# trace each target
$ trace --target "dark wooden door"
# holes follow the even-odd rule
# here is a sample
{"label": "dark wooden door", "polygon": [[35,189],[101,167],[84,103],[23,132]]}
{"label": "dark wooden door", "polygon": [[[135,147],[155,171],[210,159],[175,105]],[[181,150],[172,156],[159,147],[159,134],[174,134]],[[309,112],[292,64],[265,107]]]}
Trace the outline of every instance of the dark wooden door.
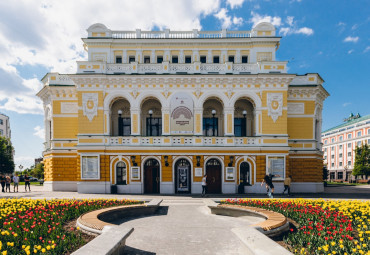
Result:
{"label": "dark wooden door", "polygon": [[144,168],[144,193],[148,193],[151,194],[156,193],[160,193],[160,170],[159,163],[158,161],[154,159],[150,159],[145,163]]}
{"label": "dark wooden door", "polygon": [[176,162],[175,167],[175,193],[191,193],[191,184],[190,186],[191,178],[191,173],[190,168],[191,166],[189,161],[185,159],[180,159]]}
{"label": "dark wooden door", "polygon": [[250,168],[248,163],[246,162],[242,162],[240,166],[240,183],[246,185],[250,185]]}
{"label": "dark wooden door", "polygon": [[207,180],[207,192],[210,194],[220,194],[222,191],[222,171],[221,173],[222,168],[221,163],[216,159],[212,159],[207,162],[206,168]]}

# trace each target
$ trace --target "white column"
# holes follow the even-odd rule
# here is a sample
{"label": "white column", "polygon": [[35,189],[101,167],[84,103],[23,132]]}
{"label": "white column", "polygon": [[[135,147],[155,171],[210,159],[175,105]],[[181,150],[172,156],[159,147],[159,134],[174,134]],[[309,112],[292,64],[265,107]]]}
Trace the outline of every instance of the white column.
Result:
{"label": "white column", "polygon": [[240,49],[237,49],[236,51],[236,55],[235,58],[236,56],[235,63],[241,63],[241,60]]}
{"label": "white column", "polygon": [[184,63],[184,51],[181,49],[179,52],[179,58],[178,62],[180,63]]}
{"label": "white column", "polygon": [[208,50],[207,63],[212,63],[213,59],[212,58],[212,50]]}
{"label": "white column", "polygon": [[123,50],[122,63],[128,63],[127,54],[127,50]]}
{"label": "white column", "polygon": [[152,50],[151,53],[151,61],[149,62],[153,63],[157,63],[156,62],[155,50]]}

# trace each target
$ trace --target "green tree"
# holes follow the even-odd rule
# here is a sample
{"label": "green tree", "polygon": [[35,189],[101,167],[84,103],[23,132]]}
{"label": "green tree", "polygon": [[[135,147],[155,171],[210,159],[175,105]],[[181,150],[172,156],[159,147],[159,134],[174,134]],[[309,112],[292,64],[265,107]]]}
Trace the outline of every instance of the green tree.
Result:
{"label": "green tree", "polygon": [[356,147],[355,152],[355,161],[354,168],[352,172],[352,174],[356,176],[361,175],[365,175],[367,180],[368,175],[370,175],[370,149],[368,145],[369,144],[363,144],[362,146]]}
{"label": "green tree", "polygon": [[38,179],[44,179],[44,167],[42,163],[38,163],[33,169],[31,172],[31,174],[32,176],[37,178]]}
{"label": "green tree", "polygon": [[15,168],[13,157],[13,152],[14,150],[12,145],[10,141],[10,139],[0,136],[0,172],[5,173],[13,173]]}

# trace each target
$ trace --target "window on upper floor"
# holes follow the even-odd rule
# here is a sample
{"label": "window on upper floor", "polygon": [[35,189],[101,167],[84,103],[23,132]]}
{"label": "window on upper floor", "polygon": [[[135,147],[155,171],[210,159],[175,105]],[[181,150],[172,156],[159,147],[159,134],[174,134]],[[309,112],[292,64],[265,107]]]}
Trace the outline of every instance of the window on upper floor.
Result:
{"label": "window on upper floor", "polygon": [[340,168],[343,164],[342,162],[339,162],[339,163]]}
{"label": "window on upper floor", "polygon": [[331,149],[332,152],[334,152],[334,146],[332,146]]}
{"label": "window on upper floor", "polygon": [[369,136],[370,132],[370,129],[367,129],[367,133]]}
{"label": "window on upper floor", "polygon": [[234,56],[228,56],[228,62],[230,62],[234,63]]}
{"label": "window on upper floor", "polygon": [[350,166],[352,165],[351,161],[348,161],[347,165]]}
{"label": "window on upper floor", "polygon": [[362,131],[358,131],[357,133],[357,137],[363,136],[362,135]]}
{"label": "window on upper floor", "polygon": [[326,149],[325,147],[324,152],[327,152],[327,148]]}
{"label": "window on upper floor", "polygon": [[163,56],[157,56],[157,63],[162,63],[163,61]]}
{"label": "window on upper floor", "polygon": [[335,162],[331,163],[331,167],[333,168],[334,167],[334,163]]}
{"label": "window on upper floor", "polygon": [[334,159],[334,155],[335,154],[331,155],[331,158]]}
{"label": "window on upper floor", "polygon": [[352,138],[352,134],[348,134],[347,138],[350,139]]}
{"label": "window on upper floor", "polygon": [[220,61],[220,60],[219,56],[213,56],[213,63],[219,63]]}
{"label": "window on upper floor", "polygon": [[192,63],[192,61],[191,56],[185,56],[185,63],[189,63],[188,64]]}
{"label": "window on upper floor", "polygon": [[342,141],[343,140],[343,136],[340,136],[339,139],[339,141]]}
{"label": "window on upper floor", "polygon": [[129,63],[134,62],[135,62],[135,56],[129,56]]}
{"label": "window on upper floor", "polygon": [[327,158],[327,156],[324,156],[324,160],[328,159]]}
{"label": "window on upper floor", "polygon": [[351,151],[346,154],[348,155],[346,156],[351,157]]}
{"label": "window on upper floor", "polygon": [[122,63],[122,56],[116,56],[116,63]]}
{"label": "window on upper floor", "polygon": [[200,56],[200,62],[202,63],[206,63],[207,59],[207,57],[205,56]]}
{"label": "window on upper floor", "polygon": [[343,154],[341,152],[339,155],[339,158],[342,158]]}
{"label": "window on upper floor", "polygon": [[357,143],[357,147],[360,147],[362,143],[363,142],[359,141]]}
{"label": "window on upper floor", "polygon": [[242,63],[248,63],[248,56],[242,56]]}
{"label": "window on upper floor", "polygon": [[4,120],[0,119],[0,125],[3,125],[3,121]]}
{"label": "window on upper floor", "polygon": [[148,56],[144,56],[144,63],[150,63],[150,57]]}
{"label": "window on upper floor", "polygon": [[339,145],[339,146],[340,151],[343,147],[343,145]]}
{"label": "window on upper floor", "polygon": [[324,144],[327,144],[327,140],[325,140]]}
{"label": "window on upper floor", "polygon": [[331,140],[331,143],[334,143],[335,139],[333,137]]}
{"label": "window on upper floor", "polygon": [[352,143],[348,143],[348,148],[351,148],[352,147]]}
{"label": "window on upper floor", "polygon": [[172,63],[178,63],[178,56],[172,56]]}

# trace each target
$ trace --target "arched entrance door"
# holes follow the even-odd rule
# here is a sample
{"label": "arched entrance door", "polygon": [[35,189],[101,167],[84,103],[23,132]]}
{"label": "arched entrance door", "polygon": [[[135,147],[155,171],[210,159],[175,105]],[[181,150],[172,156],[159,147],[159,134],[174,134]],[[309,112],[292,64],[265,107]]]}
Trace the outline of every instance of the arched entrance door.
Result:
{"label": "arched entrance door", "polygon": [[150,159],[145,162],[144,167],[144,193],[151,194],[160,193],[160,166],[158,160],[154,159]]}
{"label": "arched entrance door", "polygon": [[222,167],[220,161],[216,159],[212,159],[207,162],[206,166],[207,182],[207,192],[211,194],[218,194],[222,192]]}
{"label": "arched entrance door", "polygon": [[250,185],[251,184],[250,179],[250,167],[249,163],[245,162],[242,162],[240,165],[240,184],[246,185]]}
{"label": "arched entrance door", "polygon": [[176,162],[175,167],[175,192],[178,193],[190,193],[191,191],[191,186],[190,182],[191,178],[191,166],[189,161],[185,159],[180,159]]}

